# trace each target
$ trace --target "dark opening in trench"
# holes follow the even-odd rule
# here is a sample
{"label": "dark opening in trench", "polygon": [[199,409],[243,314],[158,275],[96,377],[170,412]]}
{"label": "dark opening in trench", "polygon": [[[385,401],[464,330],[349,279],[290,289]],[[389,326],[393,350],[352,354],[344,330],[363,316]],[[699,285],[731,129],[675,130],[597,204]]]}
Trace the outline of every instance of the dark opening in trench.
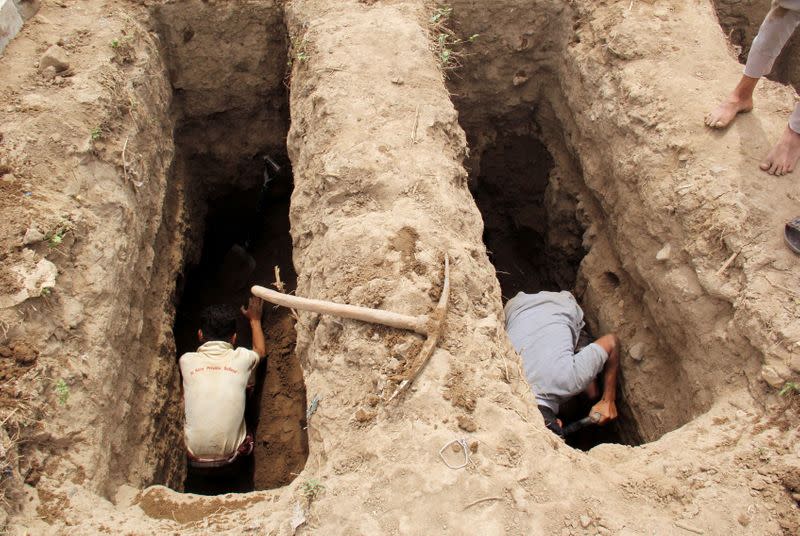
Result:
{"label": "dark opening in trench", "polygon": [[[484,242],[497,272],[504,302],[521,291],[526,293],[566,290],[573,291],[581,259],[585,253],[581,246],[583,230],[577,219],[577,201],[556,185],[558,173],[552,156],[534,132],[498,133],[494,141],[479,155],[480,170],[471,190],[484,220]],[[633,419],[618,395],[621,419],[607,426],[586,428],[566,437],[568,445],[585,450],[602,443],[640,444],[634,434],[622,432],[623,419]],[[588,415],[593,403],[583,393],[562,407],[560,417],[567,423],[578,420]],[[589,341],[601,335],[589,333]],[[624,430],[637,428],[628,424]]]}
{"label": "dark opening in trench", "polygon": [[[205,306],[218,304],[246,305],[252,284],[266,284],[275,280],[274,267],[279,265],[281,279],[290,291],[295,288],[296,276],[292,267],[288,214],[291,173],[269,184],[261,211],[258,207],[261,188],[237,191],[209,198],[201,256],[198,264],[188,267],[176,318],[174,331],[178,356],[198,347],[197,333],[200,313]],[[184,486],[186,492],[208,494],[249,491],[274,488],[289,483],[304,466],[308,451],[305,429],[305,391],[302,370],[294,352],[295,338],[294,321],[288,310],[265,305],[262,323],[266,337],[267,357],[258,368],[255,391],[247,398],[246,421],[255,438],[254,453],[225,468],[201,471],[190,468]],[[237,336],[240,346],[251,347],[250,329],[243,316],[238,325]],[[240,247],[249,238],[250,244],[245,253]],[[289,167],[283,159],[284,169]]]}

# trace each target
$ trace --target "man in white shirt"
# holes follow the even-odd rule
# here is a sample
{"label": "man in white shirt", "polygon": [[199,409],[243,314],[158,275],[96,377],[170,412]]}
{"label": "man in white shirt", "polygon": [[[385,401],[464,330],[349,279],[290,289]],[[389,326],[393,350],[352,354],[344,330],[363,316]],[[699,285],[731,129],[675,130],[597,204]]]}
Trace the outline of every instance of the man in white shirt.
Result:
{"label": "man in white shirt", "polygon": [[249,321],[252,333],[253,350],[236,346],[236,325],[239,312],[235,307],[227,305],[210,306],[202,311],[198,338],[201,345],[196,352],[188,352],[181,356],[179,363],[182,376],[185,402],[185,423],[184,434],[188,457],[192,465],[202,467],[215,467],[232,463],[237,457],[251,454],[253,449],[253,438],[247,429],[245,421],[246,392],[254,383],[254,372],[259,362],[266,354],[265,341],[261,323],[263,301],[259,298],[251,297],[247,310],[242,307],[241,312]]}

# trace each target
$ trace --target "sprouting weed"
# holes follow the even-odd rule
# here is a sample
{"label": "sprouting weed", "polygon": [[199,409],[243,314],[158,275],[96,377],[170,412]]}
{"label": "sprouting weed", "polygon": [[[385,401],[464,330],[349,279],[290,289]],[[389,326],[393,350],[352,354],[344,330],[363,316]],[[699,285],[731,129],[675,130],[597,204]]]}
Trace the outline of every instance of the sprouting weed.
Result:
{"label": "sprouting weed", "polygon": [[94,141],[99,140],[102,136],[102,130],[100,127],[96,127],[91,130],[90,135],[92,140]]}
{"label": "sprouting weed", "polygon": [[452,11],[452,7],[441,7],[436,9],[431,17],[430,21],[435,24],[447,19],[450,15]]}
{"label": "sprouting weed", "polygon": [[110,44],[111,48],[115,49],[119,47],[120,46],[120,42],[118,38],[117,40],[116,38],[112,40]]}
{"label": "sprouting weed", "polygon": [[465,39],[459,38],[448,26],[449,20],[452,14],[452,8],[447,6],[436,8],[430,18],[434,40],[432,47],[442,69],[446,71],[455,69],[461,66],[461,58],[465,55],[462,50],[463,46],[474,43],[478,38],[480,34],[473,34]]}
{"label": "sprouting weed", "polygon": [[66,383],[63,378],[59,378],[55,384],[55,391],[58,398],[58,404],[65,405],[69,397],[70,392],[69,387]]}
{"label": "sprouting weed", "polygon": [[293,38],[291,42],[291,48],[293,52],[289,57],[287,61],[287,65],[290,69],[295,61],[299,61],[301,63],[306,63],[310,59],[310,55],[307,49],[307,41],[304,37],[303,39]]}
{"label": "sprouting weed", "polygon": [[800,394],[800,384],[796,382],[786,382],[782,389],[780,390],[779,394],[780,396],[795,395]]}
{"label": "sprouting weed", "polygon": [[57,247],[62,243],[67,232],[69,232],[71,228],[71,223],[67,221],[63,221],[60,226],[55,229],[49,237],[48,242],[51,247]]}
{"label": "sprouting weed", "polygon": [[325,487],[319,480],[312,478],[304,482],[302,486],[302,490],[303,494],[309,501],[313,501],[315,499],[324,491]]}

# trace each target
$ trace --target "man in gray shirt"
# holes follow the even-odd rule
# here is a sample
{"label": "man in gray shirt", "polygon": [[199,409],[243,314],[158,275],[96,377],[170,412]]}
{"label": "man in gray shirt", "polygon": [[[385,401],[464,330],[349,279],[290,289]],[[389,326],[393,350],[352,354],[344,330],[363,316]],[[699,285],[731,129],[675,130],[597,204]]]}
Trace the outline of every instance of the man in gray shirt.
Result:
{"label": "man in gray shirt", "polygon": [[506,329],[513,346],[521,356],[526,377],[534,393],[547,427],[559,435],[563,435],[562,423],[557,417],[560,405],[584,391],[594,400],[599,392],[594,379],[604,370],[603,396],[592,408],[590,414],[598,413],[600,417],[598,424],[602,425],[618,417],[615,404],[617,378],[619,367],[618,338],[612,334],[604,335],[576,353],[575,349],[583,325],[583,312],[570,292],[562,291],[531,294],[519,293],[505,305]]}

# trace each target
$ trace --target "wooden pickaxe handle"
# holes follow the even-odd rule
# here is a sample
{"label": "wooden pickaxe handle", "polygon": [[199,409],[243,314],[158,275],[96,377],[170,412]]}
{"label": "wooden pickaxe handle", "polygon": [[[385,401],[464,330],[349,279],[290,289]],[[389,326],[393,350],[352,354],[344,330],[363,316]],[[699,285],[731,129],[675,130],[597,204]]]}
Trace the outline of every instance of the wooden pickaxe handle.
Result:
{"label": "wooden pickaxe handle", "polygon": [[375,323],[397,328],[410,330],[423,335],[427,335],[429,330],[428,316],[414,316],[401,314],[388,311],[338,303],[289,295],[259,286],[253,286],[251,290],[253,295],[275,304],[289,308],[334,315],[366,322]]}

